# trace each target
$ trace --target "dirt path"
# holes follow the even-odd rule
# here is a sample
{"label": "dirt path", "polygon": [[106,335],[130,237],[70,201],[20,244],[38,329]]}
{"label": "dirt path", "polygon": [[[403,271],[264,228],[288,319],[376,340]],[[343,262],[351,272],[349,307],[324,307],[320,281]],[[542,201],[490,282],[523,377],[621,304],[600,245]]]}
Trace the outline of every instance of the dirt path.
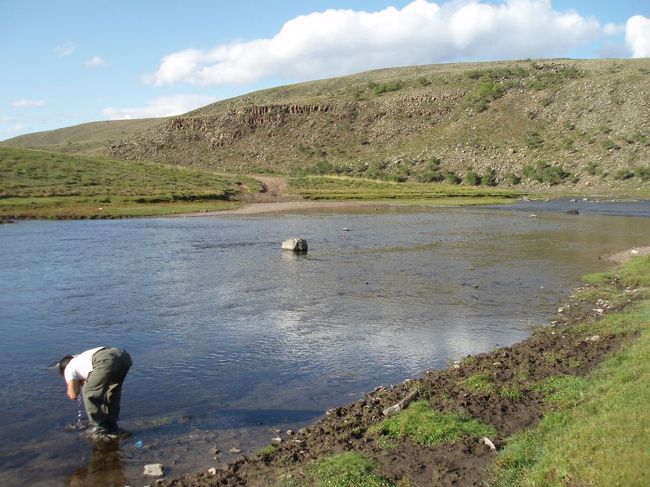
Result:
{"label": "dirt path", "polygon": [[379,208],[393,205],[385,203],[379,204],[375,202],[359,201],[306,201],[299,196],[288,193],[288,183],[286,177],[272,176],[254,176],[253,178],[260,182],[263,188],[262,192],[243,191],[238,199],[243,202],[248,204],[244,207],[232,210],[226,210],[178,215],[183,217],[192,216],[252,215],[292,211],[327,209],[360,208]]}
{"label": "dirt path", "polygon": [[260,182],[263,188],[261,192],[247,192],[242,194],[242,200],[251,203],[271,203],[292,201],[296,201],[302,199],[297,196],[287,194],[288,184],[286,177],[268,176],[254,176],[254,179]]}

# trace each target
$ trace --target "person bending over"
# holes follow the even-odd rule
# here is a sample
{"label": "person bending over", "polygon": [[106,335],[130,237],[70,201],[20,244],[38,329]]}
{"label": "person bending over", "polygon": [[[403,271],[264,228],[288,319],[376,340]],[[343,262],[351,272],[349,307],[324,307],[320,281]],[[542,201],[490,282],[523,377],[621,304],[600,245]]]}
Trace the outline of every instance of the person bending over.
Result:
{"label": "person bending over", "polygon": [[98,347],[83,352],[77,355],[67,355],[59,361],[58,367],[67,384],[67,395],[69,399],[76,400],[83,386],[83,403],[89,419],[93,426],[88,433],[92,436],[100,436],[117,437],[122,384],[132,364],[131,356],[125,350],[114,348]]}

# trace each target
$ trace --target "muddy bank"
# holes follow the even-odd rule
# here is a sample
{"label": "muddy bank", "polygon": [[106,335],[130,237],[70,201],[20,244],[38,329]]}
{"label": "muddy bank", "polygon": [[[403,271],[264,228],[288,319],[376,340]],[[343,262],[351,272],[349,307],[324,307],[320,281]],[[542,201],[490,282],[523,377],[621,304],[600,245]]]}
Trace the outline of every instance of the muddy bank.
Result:
{"label": "muddy bank", "polygon": [[615,335],[597,336],[580,326],[587,320],[612,312],[635,299],[630,291],[630,298],[623,304],[600,303],[599,309],[588,303],[572,301],[563,306],[549,326],[536,329],[528,339],[510,347],[500,348],[488,353],[468,357],[444,370],[426,371],[422,377],[393,386],[379,387],[359,401],[328,411],[321,420],[295,433],[281,433],[277,446],[262,453],[250,455],[228,464],[206,465],[203,472],[165,481],[163,485],[192,487],[214,485],[241,486],[260,486],[275,485],[285,474],[291,474],[293,485],[303,485],[305,467],[313,460],[348,451],[355,451],[378,462],[378,474],[395,483],[408,479],[410,485],[484,485],[496,452],[476,437],[467,437],[450,444],[435,446],[424,446],[407,439],[400,439],[390,449],[367,430],[385,417],[383,411],[401,400],[414,391],[435,410],[474,418],[495,428],[496,432],[490,439],[498,451],[503,446],[504,440],[512,434],[535,425],[550,408],[538,386],[547,378],[562,375],[582,376],[587,374],[609,354],[618,349],[628,337]]}

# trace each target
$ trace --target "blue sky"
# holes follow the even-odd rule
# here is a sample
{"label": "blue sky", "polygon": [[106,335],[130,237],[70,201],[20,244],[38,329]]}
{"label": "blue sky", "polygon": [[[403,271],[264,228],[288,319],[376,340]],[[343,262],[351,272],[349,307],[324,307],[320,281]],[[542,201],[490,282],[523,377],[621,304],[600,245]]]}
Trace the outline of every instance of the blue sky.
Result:
{"label": "blue sky", "polygon": [[399,65],[549,57],[597,58],[602,57],[650,57],[650,1],[559,0],[343,1],[250,1],[228,2],[202,0],[166,1],[138,0],[61,1],[0,0],[0,60],[4,69],[0,81],[0,139],[92,121],[179,114],[215,101],[267,87]]}

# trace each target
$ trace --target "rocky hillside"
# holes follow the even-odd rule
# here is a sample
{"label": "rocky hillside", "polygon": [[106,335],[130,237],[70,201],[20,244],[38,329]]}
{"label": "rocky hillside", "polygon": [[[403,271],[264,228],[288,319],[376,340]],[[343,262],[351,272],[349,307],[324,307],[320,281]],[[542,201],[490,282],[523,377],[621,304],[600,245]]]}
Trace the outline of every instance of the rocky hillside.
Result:
{"label": "rocky hillside", "polygon": [[[220,171],[335,174],[398,180],[439,181],[492,184],[531,182],[552,186],[561,183],[597,186],[624,183],[639,185],[650,182],[650,60],[557,60],[421,66],[374,71],[351,76],[270,89],[219,102],[181,116],[154,120],[104,139],[101,151],[118,159],[144,159],[207,168]],[[19,142],[30,147],[28,135]]]}

